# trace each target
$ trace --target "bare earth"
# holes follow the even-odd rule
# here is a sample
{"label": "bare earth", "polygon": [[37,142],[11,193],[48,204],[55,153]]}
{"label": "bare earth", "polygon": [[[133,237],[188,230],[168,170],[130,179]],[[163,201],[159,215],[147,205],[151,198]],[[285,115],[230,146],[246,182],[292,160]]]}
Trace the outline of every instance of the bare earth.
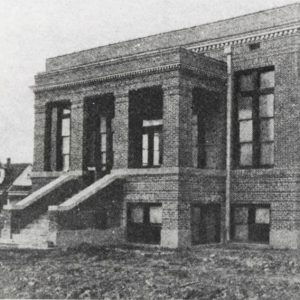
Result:
{"label": "bare earth", "polygon": [[300,251],[294,251],[223,249],[219,247],[200,248],[192,251],[147,250],[102,248],[96,248],[86,245],[82,245],[76,249],[43,251],[44,250],[0,250],[0,298],[22,298],[97,299],[228,299],[281,299],[300,299]]}

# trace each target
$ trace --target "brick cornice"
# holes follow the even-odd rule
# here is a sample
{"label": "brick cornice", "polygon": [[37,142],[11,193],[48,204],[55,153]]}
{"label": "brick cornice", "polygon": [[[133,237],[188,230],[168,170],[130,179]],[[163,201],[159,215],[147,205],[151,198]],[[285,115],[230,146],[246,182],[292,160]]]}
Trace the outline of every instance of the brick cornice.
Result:
{"label": "brick cornice", "polygon": [[205,52],[213,50],[222,49],[227,46],[231,45],[231,46],[243,44],[253,43],[265,40],[268,40],[281,37],[294,35],[299,32],[300,24],[296,24],[288,27],[280,28],[269,30],[265,30],[260,33],[254,32],[256,33],[251,33],[245,34],[231,38],[218,39],[214,41],[200,43],[197,45],[188,46],[187,49],[191,50],[198,53]]}
{"label": "brick cornice", "polygon": [[134,70],[132,71],[107,75],[86,79],[58,84],[40,85],[32,86],[33,91],[36,92],[48,91],[60,89],[65,89],[72,88],[78,86],[91,85],[103,82],[110,81],[118,80],[122,79],[148,75],[173,71],[179,70],[191,73],[209,78],[214,78],[219,79],[220,76],[217,76],[214,72],[206,71],[199,69],[192,66],[180,63],[172,63],[174,64],[169,64],[150,68]]}

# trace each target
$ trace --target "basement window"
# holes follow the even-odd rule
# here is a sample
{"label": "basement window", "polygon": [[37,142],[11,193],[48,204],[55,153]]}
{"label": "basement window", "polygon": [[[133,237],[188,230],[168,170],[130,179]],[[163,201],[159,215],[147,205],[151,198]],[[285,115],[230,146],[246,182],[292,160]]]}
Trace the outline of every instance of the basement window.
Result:
{"label": "basement window", "polygon": [[248,242],[269,243],[270,219],[270,205],[236,205],[232,207],[231,215],[232,221],[231,234],[234,241]]}
{"label": "basement window", "polygon": [[160,237],[162,222],[162,204],[139,203],[135,204],[129,202],[127,209],[127,237],[129,242],[151,244],[160,244]]}

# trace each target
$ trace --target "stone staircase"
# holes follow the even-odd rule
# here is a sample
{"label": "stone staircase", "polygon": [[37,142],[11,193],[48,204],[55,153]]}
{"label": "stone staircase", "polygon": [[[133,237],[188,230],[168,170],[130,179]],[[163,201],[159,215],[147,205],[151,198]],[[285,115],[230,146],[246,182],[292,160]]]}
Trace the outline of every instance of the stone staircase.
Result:
{"label": "stone staircase", "polygon": [[47,213],[42,215],[37,219],[20,230],[20,232],[12,234],[12,240],[4,240],[0,241],[2,245],[3,243],[7,247],[25,248],[44,249],[50,248],[52,245],[51,240],[50,242],[48,238],[49,228],[49,222],[48,218]]}

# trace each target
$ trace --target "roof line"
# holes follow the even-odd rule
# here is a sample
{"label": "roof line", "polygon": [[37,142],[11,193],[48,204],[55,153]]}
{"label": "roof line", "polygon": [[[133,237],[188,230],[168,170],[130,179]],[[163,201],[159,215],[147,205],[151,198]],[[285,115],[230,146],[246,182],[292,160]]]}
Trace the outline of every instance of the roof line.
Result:
{"label": "roof line", "polygon": [[237,19],[261,13],[278,9],[282,8],[296,5],[300,5],[299,1],[295,1],[295,2],[289,4],[278,6],[273,7],[268,9],[264,9],[250,13],[242,14],[244,15],[239,15],[234,17],[221,19],[211,22],[204,23],[196,25],[190,27],[186,27],[178,29],[166,31],[161,33],[156,33],[145,36],[143,36],[135,38],[123,40],[117,42],[113,42],[108,44],[97,46],[91,48],[87,48],[82,50],[70,52],[66,54],[59,55],[47,58],[47,60],[50,60],[56,58],[67,56],[74,54],[78,54],[86,51],[91,50],[107,47],[124,43],[125,42],[129,42],[141,40],[145,38],[157,36],[161,36],[166,34],[174,32],[178,32],[203,26],[207,25],[220,23],[226,21]]}

